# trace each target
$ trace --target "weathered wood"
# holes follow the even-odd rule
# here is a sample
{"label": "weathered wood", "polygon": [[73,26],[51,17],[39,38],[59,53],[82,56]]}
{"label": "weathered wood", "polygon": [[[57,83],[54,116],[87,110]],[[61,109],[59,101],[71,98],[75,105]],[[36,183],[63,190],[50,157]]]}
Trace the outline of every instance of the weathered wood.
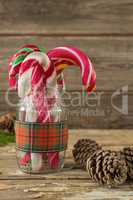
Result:
{"label": "weathered wood", "polygon": [[[131,91],[119,95],[115,95],[114,91],[98,91],[94,94],[92,94],[89,96],[84,97],[80,91],[68,91],[63,97],[65,103],[65,107],[68,120],[68,123],[69,127],[74,128],[133,128],[133,104],[132,106],[133,98],[133,92]],[[0,115],[11,111],[15,112],[19,110],[17,105],[19,100],[17,95],[15,92],[11,92],[6,97],[6,92],[0,92]]]}
{"label": "weathered wood", "polygon": [[[124,38],[119,38],[103,37],[105,38],[96,37],[92,38],[92,37],[77,38],[65,37],[54,38],[44,37],[26,37],[0,37],[0,53],[1,51],[0,60],[1,60],[0,67],[0,90],[7,89],[8,85],[8,72],[7,74],[8,69],[7,64],[8,66],[8,60],[9,56],[13,55],[13,53],[23,45],[29,43],[40,44],[48,50],[57,46],[64,45],[66,44],[75,46],[82,49],[84,51],[89,55],[96,70],[97,74],[97,90],[115,90],[122,86],[129,85],[129,90],[133,90],[133,83],[132,79],[133,67],[132,68],[133,58],[132,54],[133,50],[133,37],[129,38],[123,37]],[[67,85],[67,90],[76,90],[81,89],[81,76],[80,71],[78,67],[72,67],[65,71],[65,77]]]}
{"label": "weathered wood", "polygon": [[[133,118],[132,95],[133,87],[132,76],[133,70],[132,66],[133,60],[132,54],[133,50],[133,4],[132,0],[110,0],[106,1],[104,0],[82,1],[76,0],[72,1],[68,0],[64,1],[58,0],[33,1],[7,0],[0,0],[0,22],[1,26],[0,33],[0,91],[7,90],[8,86],[8,71],[7,73],[8,57],[11,55],[21,46],[27,43],[41,44],[48,49],[58,46],[67,44],[77,46],[86,52],[90,57],[95,67],[97,74],[97,91],[104,92],[100,106],[94,106],[93,109],[87,105],[75,107],[71,106],[69,108],[69,127],[96,128],[94,127],[105,128],[133,128]],[[116,110],[111,104],[111,96],[118,88],[122,88],[127,85],[129,86],[127,93],[129,99],[128,106],[129,112],[125,115]],[[73,92],[81,89],[81,78],[80,71],[77,67],[65,70],[65,78],[67,85],[67,90]],[[0,95],[0,113],[12,111],[17,109],[8,104],[5,100],[5,94]],[[115,105],[120,106],[121,104],[121,98],[120,96],[115,99]],[[10,96],[13,102],[16,102],[17,100],[15,95]]]}
{"label": "weathered wood", "polygon": [[0,33],[33,33],[35,32],[40,33],[55,32],[53,33],[64,32],[77,33],[77,31],[83,33],[109,33],[133,33],[133,25],[132,27],[133,19],[133,4],[132,0],[108,0],[110,1],[102,0],[96,0],[90,1],[86,0],[82,1],[78,0],[72,0],[74,1],[66,0],[67,1],[57,0],[53,1],[51,0],[39,1],[31,0],[33,1],[19,0],[0,0],[0,22],[1,26]]}
{"label": "weathered wood", "polygon": [[126,200],[130,198],[131,199],[133,195],[132,189],[132,185],[127,184],[123,186],[119,187],[115,189],[101,188],[97,186],[97,185],[84,180],[85,181],[80,181],[80,185],[79,183],[75,181],[71,181],[71,183],[66,181],[52,181],[54,182],[38,181],[36,179],[35,183],[28,181],[26,183],[22,181],[15,181],[13,185],[11,181],[5,181],[1,183],[1,188],[4,188],[0,191],[2,199],[7,200],[8,198],[8,200],[12,199],[13,195],[15,200],[24,199],[34,199],[34,197],[38,195],[42,196],[38,199],[48,199],[65,200],[71,199],[72,200],[80,199],[81,200],[89,200],[87,199],[94,200],[98,199],[101,200],[106,200],[108,196],[113,200],[118,199],[122,199]]}
{"label": "weathered wood", "polygon": [[2,200],[12,200],[12,196],[14,200],[38,199],[43,200],[43,199],[50,200],[48,199],[63,200],[89,200],[105,200],[109,199],[114,200],[118,199],[125,200],[131,200],[133,197],[133,181],[128,181],[124,184],[112,189],[104,187],[100,187],[89,178],[87,172],[80,169],[74,168],[74,162],[72,158],[72,149],[75,142],[80,138],[90,138],[95,140],[105,148],[118,150],[123,148],[125,146],[132,146],[133,137],[132,130],[77,130],[70,130],[69,139],[69,143],[67,152],[66,157],[66,166],[63,171],[59,173],[39,175],[29,175],[21,173],[17,169],[15,153],[15,149],[13,144],[5,147],[0,147],[0,170],[2,173],[0,176],[0,195]]}
{"label": "weathered wood", "polygon": [[[133,120],[132,93],[133,87],[132,76],[133,70],[132,66],[133,60],[132,54],[133,48],[133,38],[120,37],[116,38],[106,37],[102,38],[98,37],[86,37],[82,38],[62,37],[57,38],[41,37],[31,37],[27,36],[25,37],[1,37],[0,39],[1,47],[0,45],[1,57],[0,70],[1,74],[0,79],[0,90],[7,89],[8,87],[8,70],[7,65],[8,57],[14,53],[18,48],[26,43],[30,43],[41,44],[47,48],[45,49],[50,49],[56,46],[67,44],[74,45],[84,50],[91,57],[97,73],[97,90],[99,98],[101,97],[100,106],[96,106],[92,107],[87,105],[74,107],[70,105],[69,109],[69,127],[90,128],[133,128]],[[128,107],[129,113],[125,115],[119,112],[117,112],[111,104],[111,97],[118,88],[121,88],[128,85]],[[67,89],[74,95],[70,96],[71,100],[76,96],[75,93],[77,90],[81,89],[81,78],[80,71],[78,67],[73,67],[65,71],[65,77]],[[5,100],[5,95],[2,93],[0,96],[0,112],[7,112],[11,110],[15,110],[16,108],[8,105]],[[122,97],[117,95],[114,102],[115,106],[121,107],[121,103]],[[17,97],[10,95],[11,102],[17,102]],[[92,102],[94,105],[95,101],[93,98]]]}
{"label": "weathered wood", "polygon": [[[77,198],[81,200],[86,200],[89,198],[90,200],[94,200],[98,198],[100,200],[108,199],[107,196],[111,197],[112,200],[118,199],[120,198],[125,200],[126,199],[132,198],[133,194],[132,189],[132,185],[127,184],[116,189],[101,188],[97,187],[97,185],[84,180],[85,181],[80,181],[80,185],[75,181],[71,181],[71,183],[66,181],[52,181],[54,182],[38,181],[36,179],[35,183],[28,181],[26,183],[22,181],[15,181],[13,185],[11,181],[5,181],[1,183],[1,188],[3,188],[0,192],[4,200],[11,199],[11,194],[13,195],[15,200],[21,199],[25,199],[36,196],[37,195],[42,194],[42,198],[40,199],[53,199],[51,198],[62,200],[66,200],[70,199],[72,200],[76,200]],[[19,195],[22,194],[21,196]]]}

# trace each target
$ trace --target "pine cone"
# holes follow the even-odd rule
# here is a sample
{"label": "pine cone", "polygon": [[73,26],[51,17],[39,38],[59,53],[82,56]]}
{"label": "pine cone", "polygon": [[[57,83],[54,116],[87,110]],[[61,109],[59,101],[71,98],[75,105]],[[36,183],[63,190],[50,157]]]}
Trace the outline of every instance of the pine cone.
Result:
{"label": "pine cone", "polygon": [[89,158],[91,154],[92,154],[97,150],[102,148],[93,140],[89,139],[79,139],[75,145],[74,144],[74,148],[73,151],[72,151],[75,162],[82,168],[86,169],[86,162],[88,158]]}
{"label": "pine cone", "polygon": [[130,179],[133,179],[133,147],[126,147],[126,149],[125,147],[121,153],[124,157],[127,165],[128,171],[128,175]]}
{"label": "pine cone", "polygon": [[116,152],[108,150],[99,150],[95,152],[88,158],[86,168],[90,177],[91,178],[96,182],[103,185],[107,185],[111,187],[113,187],[121,184],[125,182],[127,178],[127,167],[124,159]]}
{"label": "pine cone", "polygon": [[10,113],[6,114],[5,114],[1,116],[0,117],[0,129],[7,131],[10,133],[14,133],[14,122],[16,118],[14,114]]}

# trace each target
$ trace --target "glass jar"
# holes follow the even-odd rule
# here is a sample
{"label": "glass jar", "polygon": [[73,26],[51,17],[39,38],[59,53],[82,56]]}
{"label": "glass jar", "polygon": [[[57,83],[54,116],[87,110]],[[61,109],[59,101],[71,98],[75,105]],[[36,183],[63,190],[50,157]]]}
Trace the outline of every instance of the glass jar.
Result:
{"label": "glass jar", "polygon": [[18,119],[15,124],[16,140],[16,146],[17,162],[19,167],[23,172],[32,174],[37,173],[36,174],[53,172],[61,170],[63,168],[65,159],[65,153],[67,148],[68,138],[68,132],[66,120],[66,114],[65,109],[58,104],[54,105],[49,111],[52,117],[53,121],[48,122],[44,123],[40,123],[36,122],[37,111],[35,109],[30,97],[20,101]]}

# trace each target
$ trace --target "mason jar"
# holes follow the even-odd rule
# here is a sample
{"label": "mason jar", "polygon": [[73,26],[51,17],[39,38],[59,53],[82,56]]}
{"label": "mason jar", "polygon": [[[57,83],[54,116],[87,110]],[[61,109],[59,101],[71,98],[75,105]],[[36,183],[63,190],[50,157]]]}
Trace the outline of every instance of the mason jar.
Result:
{"label": "mason jar", "polygon": [[38,174],[53,172],[59,171],[63,168],[65,160],[65,153],[67,148],[68,140],[67,115],[66,111],[63,106],[57,105],[52,106],[52,109],[49,109],[50,114],[54,120],[49,122],[43,123],[36,122],[36,118],[37,112],[31,102],[30,103],[30,99],[25,99],[20,101],[18,113],[18,118],[15,123],[16,143],[16,148],[17,160],[18,166],[23,172],[31,174],[37,173]]}

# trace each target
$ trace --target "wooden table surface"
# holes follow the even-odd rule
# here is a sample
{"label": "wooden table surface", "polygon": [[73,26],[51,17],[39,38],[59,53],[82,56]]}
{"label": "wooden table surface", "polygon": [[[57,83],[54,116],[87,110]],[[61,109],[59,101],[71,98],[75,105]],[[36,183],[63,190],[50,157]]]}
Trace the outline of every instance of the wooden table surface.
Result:
{"label": "wooden table surface", "polygon": [[71,151],[74,143],[80,138],[89,138],[94,139],[98,142],[103,145],[103,148],[109,149],[120,149],[124,146],[131,146],[133,143],[133,134],[132,130],[70,130],[69,145],[66,158],[65,166],[62,172],[53,174],[41,175],[29,175],[23,174],[18,170],[16,162],[15,153],[15,145],[13,144],[4,147],[0,147],[0,200],[26,200],[30,199],[49,200],[86,200],[108,200],[106,199],[115,200],[133,200],[133,181],[127,182],[123,185],[116,188],[110,189],[105,187],[101,187],[91,181],[88,177],[87,172],[83,171],[80,169],[76,168],[73,160]]}

